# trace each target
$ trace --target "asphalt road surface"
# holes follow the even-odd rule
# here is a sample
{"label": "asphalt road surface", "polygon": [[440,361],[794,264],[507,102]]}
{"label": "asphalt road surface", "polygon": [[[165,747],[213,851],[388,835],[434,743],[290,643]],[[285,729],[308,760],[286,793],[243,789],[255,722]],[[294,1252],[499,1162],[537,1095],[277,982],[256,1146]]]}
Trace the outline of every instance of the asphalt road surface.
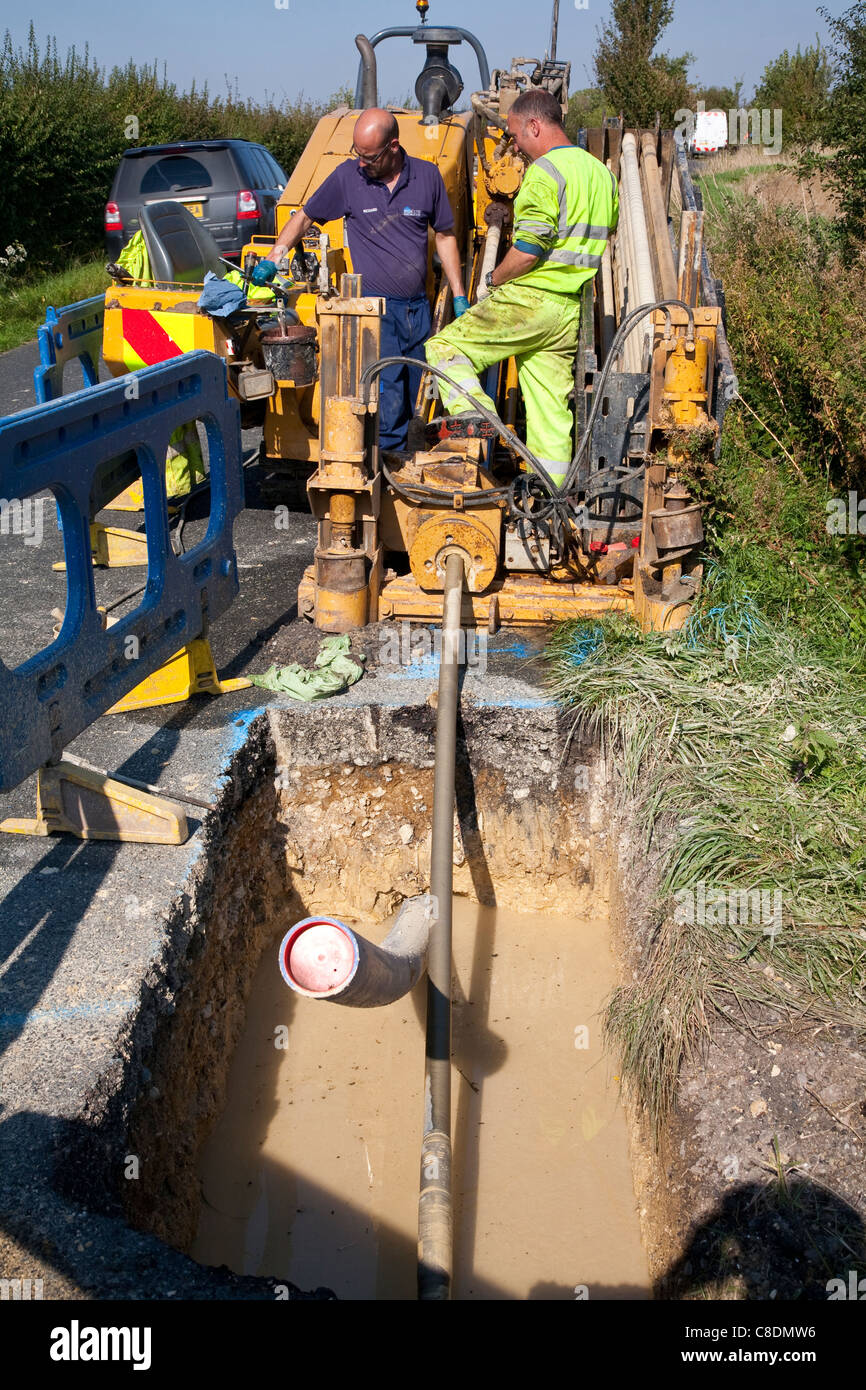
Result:
{"label": "asphalt road surface", "polygon": [[[185,1297],[266,1297],[259,1282],[208,1270],[79,1198],[71,1199],[56,1188],[55,1157],[87,1123],[89,1099],[120,1061],[118,1039],[134,1020],[165,946],[168,915],[207,844],[207,811],[189,806],[190,840],[181,848],[0,834],[0,1278],[43,1277],[45,1299],[75,1296],[124,1298]],[[304,569],[312,560],[316,526],[306,509],[277,514],[282,488],[256,463],[246,469],[246,508],[234,527],[241,590],[231,609],[213,625],[210,635],[219,674],[237,677],[294,661],[311,664],[322,634],[297,617],[296,591]],[[69,750],[103,770],[115,771],[219,805],[227,794],[225,772],[264,707],[292,702],[256,687],[219,697],[199,696],[184,703],[98,719]],[[55,611],[65,607],[65,579],[50,567],[63,553],[53,502],[45,497],[41,545],[26,545],[22,536],[0,535],[0,659],[13,668],[51,642]],[[353,635],[353,650],[367,657],[366,677],[336,700],[355,705],[410,705],[424,703],[436,685],[436,662],[383,658],[383,630],[375,626]],[[463,696],[492,704],[528,706],[546,703],[536,662],[539,643],[505,631],[490,641],[486,670],[467,673]],[[7,415],[33,406],[32,370],[38,359],[35,342],[0,356],[0,411]],[[0,817],[34,816],[37,779],[33,776],[0,798]],[[98,600],[112,601],[141,581],[142,569],[96,571]],[[186,547],[205,531],[208,494],[191,503],[183,535]],[[135,515],[103,513],[105,521],[136,527]],[[245,454],[254,456],[259,439],[244,435]]]}

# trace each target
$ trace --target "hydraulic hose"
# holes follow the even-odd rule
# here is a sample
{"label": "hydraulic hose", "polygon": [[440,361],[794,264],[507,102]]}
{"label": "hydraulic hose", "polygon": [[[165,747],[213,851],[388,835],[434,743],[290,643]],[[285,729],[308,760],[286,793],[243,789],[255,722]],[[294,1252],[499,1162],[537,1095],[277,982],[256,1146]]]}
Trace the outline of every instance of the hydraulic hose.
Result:
{"label": "hydraulic hose", "polygon": [[446,557],[436,735],[431,863],[431,891],[434,915],[427,962],[427,1006],[424,1116],[419,1197],[418,1294],[421,1301],[446,1301],[450,1298],[453,1260],[453,1222],[451,1182],[451,1022],[452,924],[456,736],[462,595],[464,582],[464,562],[456,551]]}
{"label": "hydraulic hose", "polygon": [[638,306],[623,319],[612,343],[598,382],[594,384],[593,403],[585,430],[568,471],[562,490],[566,495],[574,489],[579,471],[581,459],[588,454],[593,428],[605,394],[606,385],[615,360],[623,344],[637,322],[646,315],[658,309],[681,308],[687,312],[689,319],[689,337],[694,337],[694,310],[679,299],[668,299]]}
{"label": "hydraulic hose", "polygon": [[[420,366],[466,399],[475,411],[507,440],[509,447],[529,464],[546,496],[536,500],[541,507],[531,514],[538,521],[554,515],[562,522],[574,520],[569,500],[575,488],[581,460],[588,451],[594,425],[604,397],[604,391],[615,361],[629,333],[640,319],[658,309],[677,307],[683,309],[689,316],[689,336],[694,337],[694,310],[682,300],[670,299],[640,305],[624,317],[614,338],[593,392],[593,404],[586,427],[562,486],[558,488],[539,460],[519,438],[508,429],[497,415],[486,407],[461,384],[455,381],[439,368],[414,358],[398,355],[381,358],[365,370],[360,379],[360,388],[365,404],[369,402],[370,387],[374,378],[389,365]],[[396,493],[411,502],[451,509],[450,495],[439,490],[425,488],[422,484],[402,485],[383,463],[383,476]],[[525,520],[531,513],[517,505],[518,489],[514,486],[522,480],[516,479],[509,486],[485,490],[467,498],[464,504],[467,508],[489,506],[491,502],[506,500],[511,514]]]}
{"label": "hydraulic hose", "polygon": [[[455,390],[471,403],[473,409],[498,430],[507,440],[510,447],[514,449],[546,483],[553,494],[557,488],[538,460],[518,437],[508,430],[499,417],[480,402],[464,387],[450,378],[440,369],[420,360],[401,355],[383,357],[365,370],[360,379],[360,389],[366,405],[369,401],[369,389],[374,377],[389,365],[406,365],[423,368]],[[439,505],[443,505],[443,494],[431,489],[423,489],[419,485],[411,490],[430,492],[430,501],[436,496]],[[497,493],[507,493],[506,488],[485,491],[485,498],[489,501]]]}
{"label": "hydraulic hose", "polygon": [[471,98],[471,105],[474,112],[489,124],[495,126],[506,134],[508,130],[506,120],[495,110],[484,102],[483,95],[475,93]]}

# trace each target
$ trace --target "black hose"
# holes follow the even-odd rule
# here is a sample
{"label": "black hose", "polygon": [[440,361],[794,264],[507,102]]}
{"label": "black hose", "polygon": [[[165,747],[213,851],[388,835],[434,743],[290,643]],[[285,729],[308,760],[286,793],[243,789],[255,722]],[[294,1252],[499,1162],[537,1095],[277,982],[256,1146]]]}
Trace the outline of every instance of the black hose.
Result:
{"label": "black hose", "polygon": [[508,428],[497,415],[482,404],[465,388],[451,379],[440,369],[420,360],[400,355],[383,357],[365,370],[360,379],[360,386],[365,405],[369,404],[369,390],[373,380],[386,366],[397,365],[420,366],[451,387],[471,403],[473,409],[506,438],[511,446],[545,482],[552,495],[556,493],[556,486],[539,461],[523,443]]}
{"label": "black hose", "polygon": [[672,299],[658,301],[652,304],[639,306],[623,319],[612,342],[599,379],[593,390],[593,404],[584,433],[578,446],[563,485],[563,492],[572,492],[579,472],[580,461],[588,452],[594,425],[604,397],[604,391],[615,360],[627,336],[639,319],[658,309],[677,307],[685,309],[689,315],[690,333],[694,334],[694,310],[682,301]]}

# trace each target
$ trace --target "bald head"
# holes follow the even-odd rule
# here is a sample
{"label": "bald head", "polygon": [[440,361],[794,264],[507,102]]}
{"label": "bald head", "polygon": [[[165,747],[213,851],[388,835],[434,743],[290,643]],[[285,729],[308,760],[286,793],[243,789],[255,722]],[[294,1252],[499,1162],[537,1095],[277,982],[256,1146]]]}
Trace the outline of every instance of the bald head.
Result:
{"label": "bald head", "polygon": [[393,113],[381,108],[374,107],[364,111],[355,124],[353,136],[356,148],[361,149],[379,149],[386,143],[399,138],[399,129],[397,121]]}
{"label": "bald head", "polygon": [[362,168],[373,178],[385,181],[392,179],[402,166],[402,153],[399,141],[399,125],[393,113],[380,108],[370,108],[362,113],[355,125],[353,135],[353,153],[357,155]]}

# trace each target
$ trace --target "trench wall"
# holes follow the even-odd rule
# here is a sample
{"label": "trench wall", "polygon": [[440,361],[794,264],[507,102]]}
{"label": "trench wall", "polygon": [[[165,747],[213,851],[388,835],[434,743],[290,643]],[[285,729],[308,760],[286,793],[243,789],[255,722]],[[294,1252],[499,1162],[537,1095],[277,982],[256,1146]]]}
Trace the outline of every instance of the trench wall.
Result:
{"label": "trench wall", "polygon": [[[391,916],[402,900],[429,887],[435,711],[427,706],[390,709],[377,706],[273,711],[252,726],[248,758],[235,769],[236,788],[207,849],[208,868],[198,886],[180,905],[169,998],[148,1042],[146,1076],[129,1108],[126,1150],[141,1155],[140,1180],[123,1186],[128,1221],[185,1251],[195,1236],[200,1200],[197,1166],[199,1151],[224,1104],[228,1065],[244,1024],[245,1006],[262,951],[274,949],[290,924],[304,916],[325,912],[372,926]],[[486,904],[565,916],[601,915],[609,909],[611,846],[608,787],[598,750],[573,735],[572,719],[556,708],[475,707],[464,701],[458,732],[454,868],[456,892]]]}

